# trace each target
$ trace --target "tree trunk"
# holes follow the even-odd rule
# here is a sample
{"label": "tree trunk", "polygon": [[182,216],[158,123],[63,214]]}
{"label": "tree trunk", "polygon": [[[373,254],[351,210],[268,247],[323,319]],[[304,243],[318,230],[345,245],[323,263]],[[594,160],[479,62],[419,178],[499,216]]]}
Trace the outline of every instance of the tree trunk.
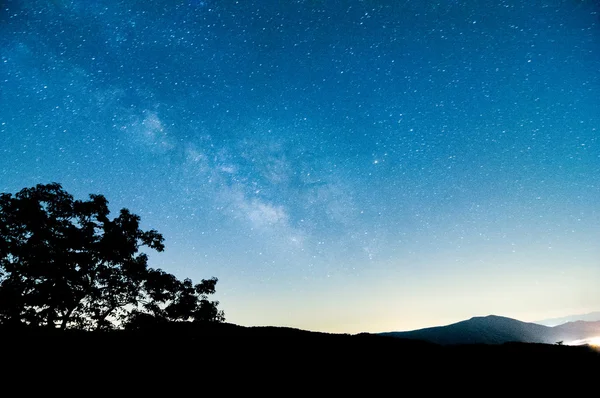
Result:
{"label": "tree trunk", "polygon": [[52,329],[56,328],[55,319],[56,321],[56,314],[55,309],[54,307],[50,307],[48,310],[47,325],[48,328],[52,328]]}
{"label": "tree trunk", "polygon": [[102,314],[97,317],[97,320],[96,331],[99,331],[101,328],[101,326],[106,318],[117,308],[119,308],[116,306],[112,306],[106,311]]}
{"label": "tree trunk", "polygon": [[65,315],[63,316],[60,328],[62,329],[60,330],[65,330],[70,317],[76,308],[77,307],[72,307],[74,308],[69,309]]}

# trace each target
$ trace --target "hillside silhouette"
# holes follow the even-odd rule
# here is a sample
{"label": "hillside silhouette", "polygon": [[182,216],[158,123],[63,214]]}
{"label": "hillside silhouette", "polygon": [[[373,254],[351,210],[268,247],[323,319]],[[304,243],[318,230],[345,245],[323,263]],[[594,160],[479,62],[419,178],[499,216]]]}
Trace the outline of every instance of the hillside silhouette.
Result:
{"label": "hillside silhouette", "polygon": [[491,315],[483,317],[474,317],[470,319],[445,326],[441,326],[401,332],[385,332],[380,335],[422,340],[444,345],[461,344],[499,344],[513,342],[553,344],[560,341],[567,342],[585,340],[600,336],[600,322],[572,322],[553,327],[536,324],[500,316]]}
{"label": "hillside silhouette", "polygon": [[590,313],[571,315],[562,317],[545,319],[533,322],[535,323],[547,326],[555,326],[570,322],[580,321],[584,321],[593,322],[600,321],[600,311],[590,312]]}
{"label": "hillside silhouette", "polygon": [[[571,392],[584,388],[586,380],[593,380],[600,363],[600,354],[593,347],[521,343],[510,343],[493,345],[479,344],[444,346],[426,342],[365,333],[355,335],[320,333],[281,327],[244,327],[226,323],[204,323],[180,322],[165,324],[146,330],[125,330],[99,331],[28,329],[17,332],[0,330],[0,339],[12,342],[4,349],[2,362],[10,365],[3,374],[6,380],[55,378],[67,375],[88,388],[101,380],[118,380],[119,384],[134,392],[158,390],[192,392],[199,388],[198,383],[208,383],[203,389],[217,393],[224,390],[237,393],[259,390],[274,396],[284,391],[325,394],[382,394],[391,389],[417,388],[422,394],[470,390],[476,386],[497,384],[501,387],[527,389],[537,392],[568,386]],[[560,378],[549,382],[548,376],[560,373]]]}

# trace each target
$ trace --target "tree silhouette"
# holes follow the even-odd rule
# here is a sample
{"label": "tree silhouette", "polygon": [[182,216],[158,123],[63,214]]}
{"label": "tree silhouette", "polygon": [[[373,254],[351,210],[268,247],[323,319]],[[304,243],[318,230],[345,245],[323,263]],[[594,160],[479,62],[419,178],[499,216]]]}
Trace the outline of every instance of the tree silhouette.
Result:
{"label": "tree silhouette", "polygon": [[0,193],[0,324],[89,329],[111,329],[142,314],[167,321],[197,320],[219,322],[224,320],[223,312],[217,310],[218,302],[208,301],[207,295],[215,292],[216,278],[205,280],[194,286],[189,278],[182,282],[172,275],[160,270],[148,269],[148,255],[139,252],[141,245],[160,252],[164,250],[163,237],[156,230],[144,231],[140,229],[140,218],[123,208],[115,219],[109,219],[108,201],[101,195],[90,195],[87,201],[75,200],[57,182],[23,189],[15,195]]}
{"label": "tree silhouette", "polygon": [[221,322],[225,320],[224,313],[217,308],[219,302],[208,301],[208,295],[215,293],[215,289],[218,278],[203,280],[198,284],[194,285],[190,279],[180,281],[172,275],[160,270],[150,269],[144,282],[143,289],[143,294],[139,302],[140,306],[129,314],[126,321],[126,326],[131,329],[137,329],[152,325],[162,324],[171,321]]}

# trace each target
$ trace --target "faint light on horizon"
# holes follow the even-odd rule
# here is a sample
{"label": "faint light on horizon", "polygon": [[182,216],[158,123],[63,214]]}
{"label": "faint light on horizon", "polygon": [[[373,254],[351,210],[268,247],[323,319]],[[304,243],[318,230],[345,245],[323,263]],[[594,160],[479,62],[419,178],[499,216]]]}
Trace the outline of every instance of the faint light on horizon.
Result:
{"label": "faint light on horizon", "polygon": [[596,347],[600,347],[600,337],[596,337],[589,339],[588,344]]}
{"label": "faint light on horizon", "polygon": [[600,348],[600,336],[599,336],[587,339],[574,340],[565,345],[577,346],[580,345],[589,345],[595,347]]}

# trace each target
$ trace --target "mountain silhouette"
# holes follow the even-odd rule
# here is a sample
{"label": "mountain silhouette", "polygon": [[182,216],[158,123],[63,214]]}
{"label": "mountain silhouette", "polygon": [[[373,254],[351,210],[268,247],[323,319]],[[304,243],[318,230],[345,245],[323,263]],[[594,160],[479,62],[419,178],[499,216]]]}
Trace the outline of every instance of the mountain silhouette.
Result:
{"label": "mountain silhouette", "polygon": [[421,340],[443,345],[472,344],[500,344],[513,342],[553,344],[559,342],[570,344],[577,342],[584,342],[595,337],[600,337],[600,322],[586,322],[582,321],[572,322],[553,327],[546,326],[533,323],[524,322],[511,318],[493,315],[482,317],[474,317],[470,319],[445,326],[433,327],[409,331],[379,333],[380,335]]}
{"label": "mountain silhouette", "polygon": [[563,324],[570,322],[581,321],[586,321],[591,322],[600,321],[600,311],[597,311],[584,314],[571,315],[562,317],[546,319],[533,322],[541,325],[550,326],[555,326]]}

